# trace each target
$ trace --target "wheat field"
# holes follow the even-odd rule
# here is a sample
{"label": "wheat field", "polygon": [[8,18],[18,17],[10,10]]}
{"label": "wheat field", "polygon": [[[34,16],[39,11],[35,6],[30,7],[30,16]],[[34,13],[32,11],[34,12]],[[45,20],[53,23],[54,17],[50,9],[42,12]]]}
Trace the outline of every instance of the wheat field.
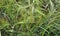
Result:
{"label": "wheat field", "polygon": [[0,0],[0,36],[60,36],[60,0]]}

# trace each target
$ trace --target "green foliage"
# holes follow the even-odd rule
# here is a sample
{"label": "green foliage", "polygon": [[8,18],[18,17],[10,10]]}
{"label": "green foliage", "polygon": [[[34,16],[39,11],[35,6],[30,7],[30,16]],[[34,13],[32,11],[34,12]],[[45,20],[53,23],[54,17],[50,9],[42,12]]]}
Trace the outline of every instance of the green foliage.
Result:
{"label": "green foliage", "polygon": [[60,0],[0,0],[0,27],[1,35],[4,36],[60,36]]}

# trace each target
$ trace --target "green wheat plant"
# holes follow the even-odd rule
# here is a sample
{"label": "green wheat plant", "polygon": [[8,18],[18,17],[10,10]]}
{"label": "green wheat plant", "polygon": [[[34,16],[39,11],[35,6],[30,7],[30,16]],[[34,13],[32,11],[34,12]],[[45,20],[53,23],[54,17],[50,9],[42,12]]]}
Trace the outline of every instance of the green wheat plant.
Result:
{"label": "green wheat plant", "polygon": [[60,0],[0,0],[0,36],[60,36]]}

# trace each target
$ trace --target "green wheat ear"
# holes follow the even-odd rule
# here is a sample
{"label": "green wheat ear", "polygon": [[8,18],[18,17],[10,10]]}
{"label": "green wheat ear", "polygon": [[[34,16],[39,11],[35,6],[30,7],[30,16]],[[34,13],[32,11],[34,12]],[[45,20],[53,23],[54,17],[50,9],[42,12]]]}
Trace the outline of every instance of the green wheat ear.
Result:
{"label": "green wheat ear", "polygon": [[0,18],[0,30],[4,28],[9,25],[8,21],[5,19],[4,18]]}

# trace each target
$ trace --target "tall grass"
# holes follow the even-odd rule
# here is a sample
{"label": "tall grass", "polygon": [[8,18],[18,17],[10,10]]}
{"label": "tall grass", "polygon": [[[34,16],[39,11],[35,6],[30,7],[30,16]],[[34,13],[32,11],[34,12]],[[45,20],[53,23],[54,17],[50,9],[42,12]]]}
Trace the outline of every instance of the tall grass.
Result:
{"label": "tall grass", "polygon": [[60,36],[60,0],[0,0],[0,36]]}

